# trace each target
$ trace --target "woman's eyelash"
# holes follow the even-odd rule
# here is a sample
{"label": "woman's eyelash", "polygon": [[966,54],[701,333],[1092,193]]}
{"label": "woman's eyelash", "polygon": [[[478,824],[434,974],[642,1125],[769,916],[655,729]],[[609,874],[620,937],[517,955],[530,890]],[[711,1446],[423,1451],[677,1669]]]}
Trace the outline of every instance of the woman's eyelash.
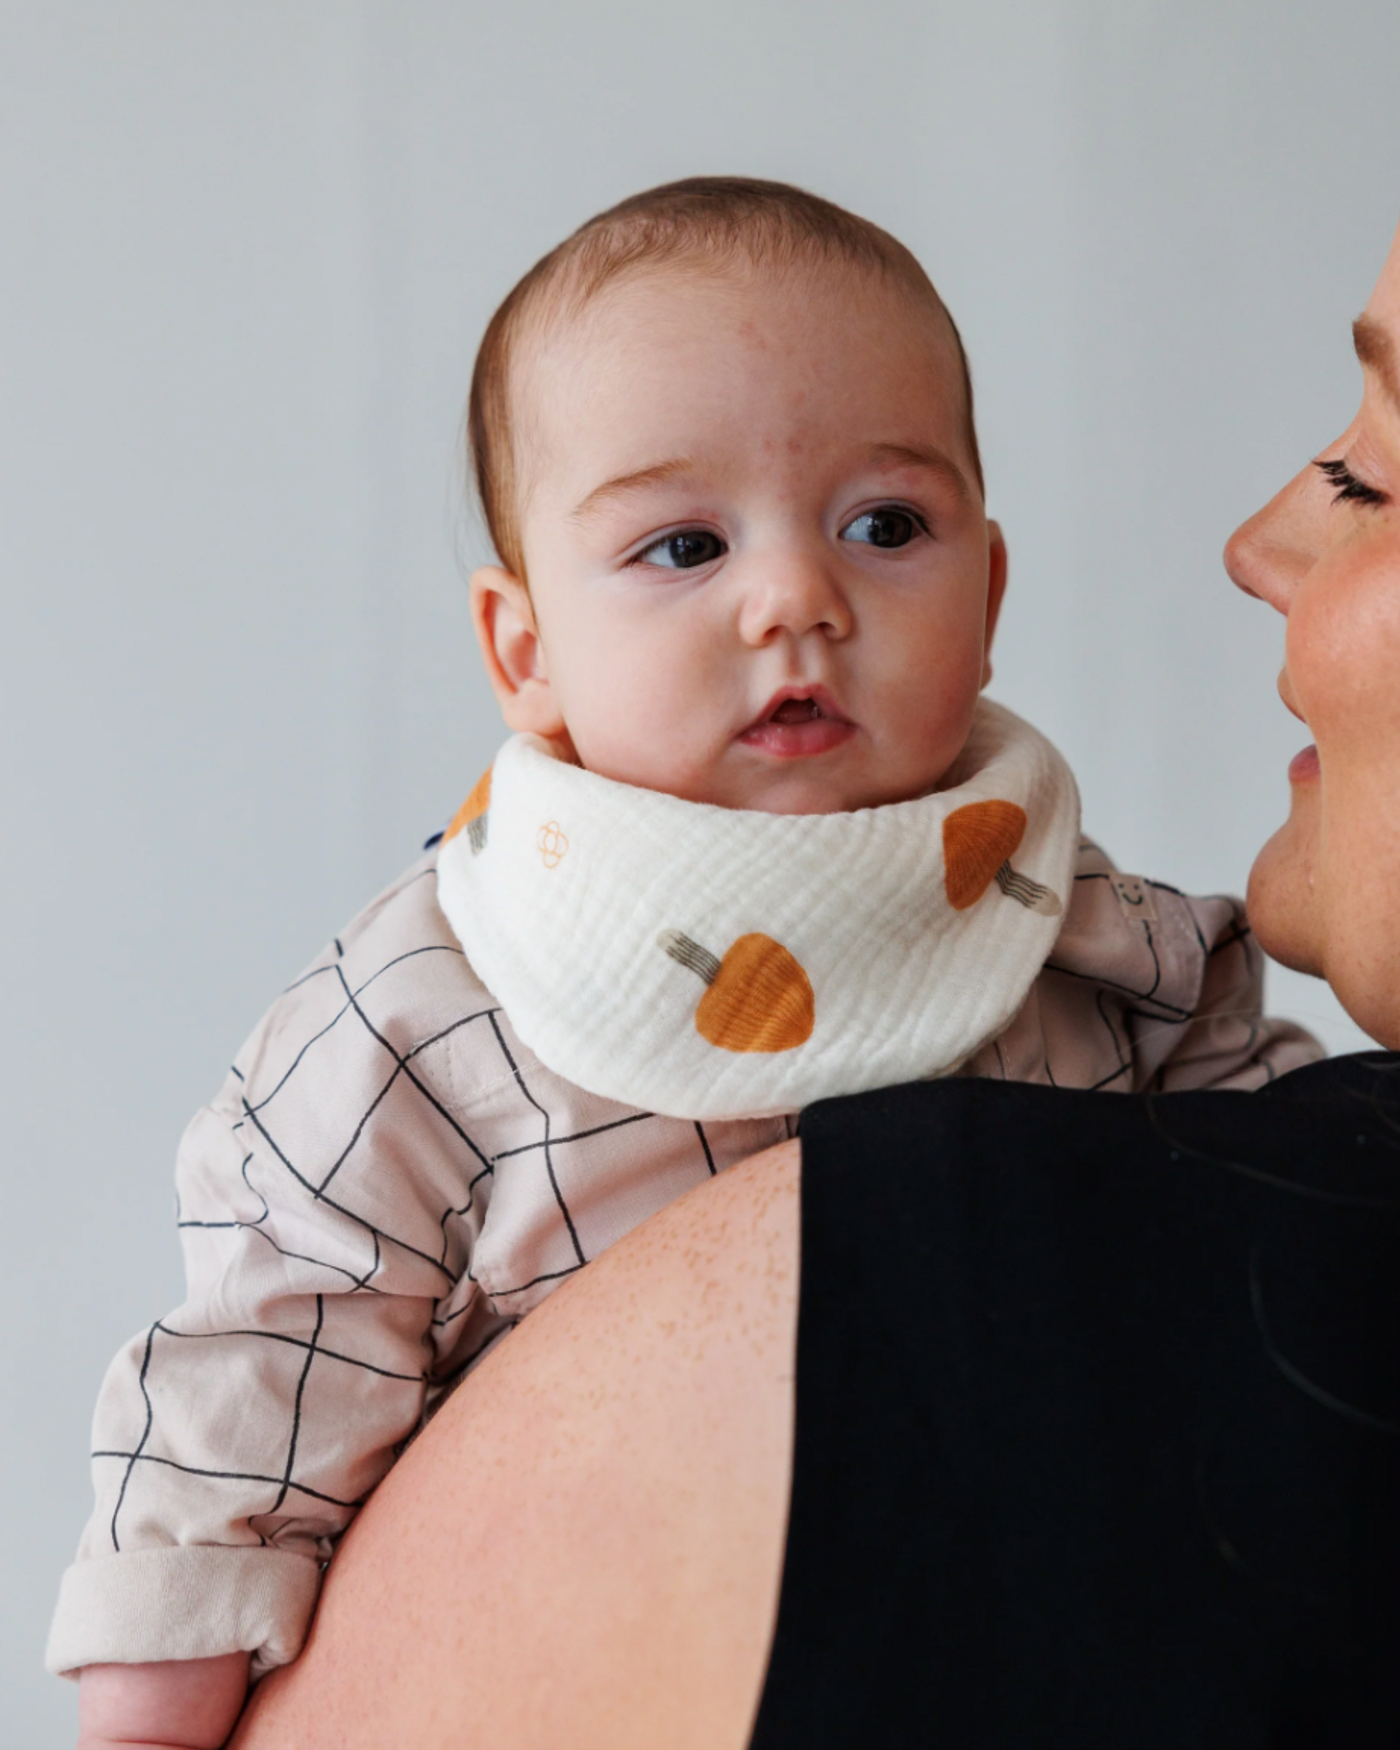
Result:
{"label": "woman's eyelash", "polygon": [[1343,459],[1316,461],[1314,464],[1336,490],[1331,501],[1335,504],[1350,501],[1372,505],[1384,504],[1389,501],[1386,494],[1364,483],[1353,474]]}

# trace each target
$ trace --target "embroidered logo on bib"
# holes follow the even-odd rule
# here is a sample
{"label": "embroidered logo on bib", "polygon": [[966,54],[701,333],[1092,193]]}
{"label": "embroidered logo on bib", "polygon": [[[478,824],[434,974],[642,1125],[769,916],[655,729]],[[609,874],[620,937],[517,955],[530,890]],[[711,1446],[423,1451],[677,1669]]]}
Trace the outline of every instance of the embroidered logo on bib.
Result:
{"label": "embroidered logo on bib", "polygon": [[558,866],[569,849],[569,841],[557,820],[550,820],[540,826],[536,840],[536,844],[546,869],[552,869]]}

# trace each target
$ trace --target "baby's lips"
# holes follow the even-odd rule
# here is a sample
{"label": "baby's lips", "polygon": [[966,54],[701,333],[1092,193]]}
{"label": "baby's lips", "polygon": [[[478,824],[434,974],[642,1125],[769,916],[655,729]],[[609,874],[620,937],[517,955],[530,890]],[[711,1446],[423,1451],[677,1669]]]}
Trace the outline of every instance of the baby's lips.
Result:
{"label": "baby's lips", "polygon": [[[741,736],[752,734],[773,722],[799,724],[805,721],[826,719],[846,727],[853,727],[851,721],[840,708],[829,689],[819,684],[808,686],[794,684],[780,689],[772,695],[761,711],[741,732]],[[795,715],[790,718],[778,717],[784,706],[804,704],[816,708],[805,718]]]}

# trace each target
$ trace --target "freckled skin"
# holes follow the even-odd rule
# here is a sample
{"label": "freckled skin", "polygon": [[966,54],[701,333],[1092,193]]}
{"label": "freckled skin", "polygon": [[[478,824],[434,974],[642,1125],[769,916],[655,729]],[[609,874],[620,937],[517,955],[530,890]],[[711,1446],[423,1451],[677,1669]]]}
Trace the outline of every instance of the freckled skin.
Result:
{"label": "freckled skin", "polygon": [[[1318,765],[1292,782],[1290,817],[1262,850],[1250,877],[1248,906],[1251,922],[1266,950],[1284,963],[1326,978],[1358,1023],[1387,1046],[1400,1047],[1400,621],[1400,410],[1375,369],[1366,370],[1362,405],[1352,423],[1319,459],[1343,459],[1353,474],[1385,497],[1383,505],[1334,501],[1336,487],[1310,464],[1231,538],[1225,560],[1235,582],[1287,616],[1286,658],[1278,689],[1286,705],[1305,722],[1317,745]],[[1396,239],[1366,312],[1389,340],[1400,363],[1400,244]]]}
{"label": "freckled skin", "polygon": [[303,1657],[261,1685],[233,1742],[237,1750],[453,1750],[469,1744],[535,1750],[743,1750],[751,1732],[776,1612],[791,1465],[798,1244],[799,1146],[793,1141],[737,1166],[661,1212],[554,1294],[464,1384],[387,1478],[343,1540]]}

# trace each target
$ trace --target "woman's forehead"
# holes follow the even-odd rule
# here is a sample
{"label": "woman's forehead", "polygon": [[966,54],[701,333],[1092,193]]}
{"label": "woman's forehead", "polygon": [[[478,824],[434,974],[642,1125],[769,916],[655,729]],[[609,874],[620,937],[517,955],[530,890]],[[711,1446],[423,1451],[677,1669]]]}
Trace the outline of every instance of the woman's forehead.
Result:
{"label": "woman's forehead", "polygon": [[1393,344],[1400,348],[1400,227],[1394,237],[1379,279],[1367,307],[1366,315],[1386,329]]}
{"label": "woman's forehead", "polygon": [[1396,412],[1400,414],[1400,235],[1398,231],[1366,308],[1353,324],[1353,336],[1356,354],[1362,365]]}

